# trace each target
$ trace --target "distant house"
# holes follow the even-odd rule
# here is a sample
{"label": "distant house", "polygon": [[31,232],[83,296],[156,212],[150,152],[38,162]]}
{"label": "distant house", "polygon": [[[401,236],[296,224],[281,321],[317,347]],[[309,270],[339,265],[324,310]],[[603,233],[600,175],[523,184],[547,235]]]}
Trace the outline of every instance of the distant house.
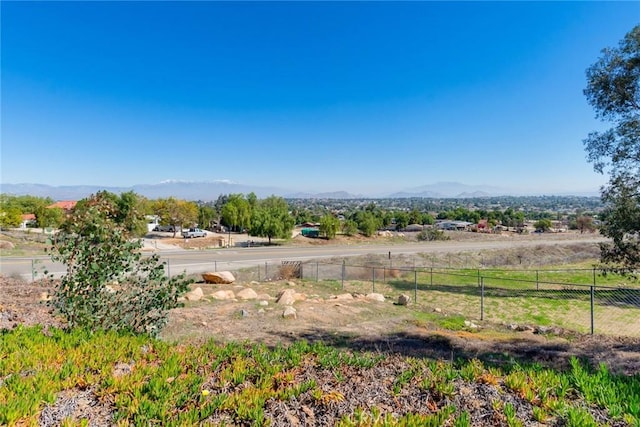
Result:
{"label": "distant house", "polygon": [[472,224],[471,222],[451,220],[447,220],[443,221],[438,221],[435,225],[437,229],[455,231],[463,231],[468,229]]}
{"label": "distant house", "polygon": [[20,228],[24,229],[28,227],[32,227],[36,225],[36,218],[35,214],[24,214],[20,217],[22,217],[22,222],[21,220]]}
{"label": "distant house", "polygon": [[304,228],[315,228],[320,226],[320,223],[306,222],[300,225],[300,226]]}
{"label": "distant house", "polygon": [[77,201],[60,201],[47,206],[47,208],[58,208],[62,209],[65,213],[71,213],[71,212],[75,207],[77,203]]}

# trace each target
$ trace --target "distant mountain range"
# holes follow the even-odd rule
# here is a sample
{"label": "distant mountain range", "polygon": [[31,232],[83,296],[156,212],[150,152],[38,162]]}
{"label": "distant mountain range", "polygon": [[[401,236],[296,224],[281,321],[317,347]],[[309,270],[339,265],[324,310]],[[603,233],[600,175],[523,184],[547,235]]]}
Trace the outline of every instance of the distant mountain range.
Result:
{"label": "distant mountain range", "polygon": [[[220,194],[238,193],[245,194],[253,192],[260,198],[275,195],[290,198],[341,199],[372,198],[474,198],[513,195],[523,195],[496,187],[477,185],[469,185],[453,182],[442,182],[410,188],[386,194],[367,195],[350,193],[343,191],[316,193],[300,192],[274,187],[266,187],[234,183],[227,181],[195,182],[170,180],[155,184],[141,184],[128,187],[108,187],[79,185],[75,186],[51,186],[43,184],[0,184],[0,193],[16,195],[31,195],[41,197],[50,197],[55,200],[79,200],[99,191],[104,190],[115,193],[131,191],[153,199],[158,198],[175,197],[180,199],[209,201],[216,200]],[[564,195],[597,196],[599,192],[595,191],[591,193],[562,193]]]}
{"label": "distant mountain range", "polygon": [[510,194],[507,190],[496,187],[477,185],[468,185],[455,182],[440,182],[436,183],[408,189],[404,191],[390,194],[385,197],[392,198],[422,197],[426,198],[472,198],[498,196]]}

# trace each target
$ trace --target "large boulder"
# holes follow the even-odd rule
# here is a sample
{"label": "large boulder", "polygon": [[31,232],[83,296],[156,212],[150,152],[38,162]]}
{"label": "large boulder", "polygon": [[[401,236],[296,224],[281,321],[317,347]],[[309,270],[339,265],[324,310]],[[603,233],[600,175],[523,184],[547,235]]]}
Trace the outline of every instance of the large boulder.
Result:
{"label": "large boulder", "polygon": [[217,300],[227,300],[234,299],[235,295],[233,291],[231,290],[220,290],[211,294],[211,297]]}
{"label": "large boulder", "polygon": [[199,286],[193,290],[185,294],[185,298],[190,301],[196,301],[200,300],[203,296],[204,295],[202,290]]}
{"label": "large boulder", "polygon": [[370,293],[366,295],[366,299],[374,301],[383,302],[385,301],[385,298],[382,294],[378,293]]}
{"label": "large boulder", "polygon": [[256,299],[258,296],[256,292],[253,289],[249,288],[245,288],[236,293],[237,298],[240,299],[245,300]]}
{"label": "large boulder", "polygon": [[231,272],[227,271],[223,271],[219,272],[206,272],[201,274],[206,283],[221,284],[230,284],[236,281],[234,276]]}
{"label": "large boulder", "polygon": [[283,305],[291,305],[296,301],[295,297],[296,291],[293,289],[289,288],[282,291],[277,295],[277,298],[276,303]]}
{"label": "large boulder", "polygon": [[277,296],[276,303],[283,305],[291,305],[297,301],[302,301],[306,300],[306,295],[301,293],[296,292],[294,289],[289,288],[279,292]]}

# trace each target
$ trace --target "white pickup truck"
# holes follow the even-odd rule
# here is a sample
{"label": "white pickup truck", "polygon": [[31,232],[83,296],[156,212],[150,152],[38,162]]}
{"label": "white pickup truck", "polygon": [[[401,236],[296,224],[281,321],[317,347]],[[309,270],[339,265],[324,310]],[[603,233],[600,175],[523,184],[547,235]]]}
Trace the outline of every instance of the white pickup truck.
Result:
{"label": "white pickup truck", "polygon": [[182,237],[187,238],[206,237],[207,235],[206,231],[202,230],[198,228],[190,228],[187,230],[182,231]]}

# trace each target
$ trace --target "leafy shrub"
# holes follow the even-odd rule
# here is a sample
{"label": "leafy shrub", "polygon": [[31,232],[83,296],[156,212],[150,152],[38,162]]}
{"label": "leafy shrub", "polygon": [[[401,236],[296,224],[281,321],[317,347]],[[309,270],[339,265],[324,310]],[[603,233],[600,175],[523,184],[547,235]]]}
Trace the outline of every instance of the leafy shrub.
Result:
{"label": "leafy shrub", "polygon": [[447,240],[451,239],[443,231],[435,228],[425,228],[417,235],[417,239],[421,241],[428,241]]}
{"label": "leafy shrub", "polygon": [[67,273],[60,281],[49,304],[53,307],[54,311],[65,318],[69,327],[82,327],[94,330],[125,330],[156,335],[166,323],[169,310],[177,306],[177,297],[186,291],[190,282],[182,275],[171,278],[165,277],[164,266],[157,255],[142,257],[140,240],[130,240],[130,233],[125,226],[117,221],[118,207],[110,198],[99,192],[85,201],[82,208],[69,217],[56,237],[49,251],[54,262],[61,262],[67,266]]}

